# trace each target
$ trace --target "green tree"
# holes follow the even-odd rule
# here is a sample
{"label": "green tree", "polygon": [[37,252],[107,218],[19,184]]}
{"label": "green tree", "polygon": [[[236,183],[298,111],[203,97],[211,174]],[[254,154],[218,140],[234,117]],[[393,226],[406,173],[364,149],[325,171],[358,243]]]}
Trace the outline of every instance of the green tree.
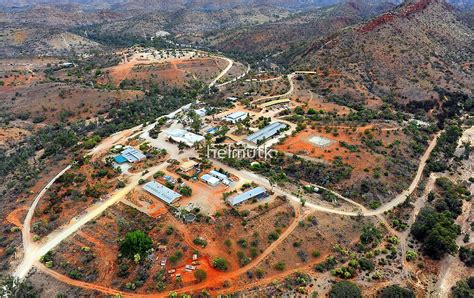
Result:
{"label": "green tree", "polygon": [[382,235],[380,231],[375,227],[370,225],[364,226],[362,233],[360,237],[362,243],[365,244],[372,244],[370,243],[375,242],[377,243],[382,239]]}
{"label": "green tree", "polygon": [[462,280],[457,282],[455,286],[451,289],[453,297],[456,298],[473,298],[474,296],[474,276],[470,276],[467,280]]}
{"label": "green tree", "polygon": [[423,208],[417,217],[416,220],[411,229],[411,233],[417,240],[421,242],[424,253],[434,259],[440,259],[447,253],[454,254],[457,250],[456,239],[460,232],[460,227],[454,223],[454,221],[447,211],[440,213],[431,208]]}
{"label": "green tree", "polygon": [[215,258],[213,261],[213,266],[217,269],[221,271],[226,271],[228,268],[228,263],[226,259],[222,258]]}
{"label": "green tree", "polygon": [[342,281],[333,285],[332,289],[329,293],[329,297],[332,298],[358,298],[362,297],[361,291],[358,287],[357,285],[348,281]]}
{"label": "green tree", "polygon": [[120,249],[121,253],[127,258],[134,259],[136,254],[143,255],[150,249],[152,248],[152,242],[151,238],[146,235],[143,231],[139,230],[127,233],[125,239],[121,242]]}
{"label": "green tree", "polygon": [[379,296],[379,298],[415,298],[415,295],[413,291],[409,289],[401,287],[398,285],[390,285],[392,286],[385,287],[381,292]]}
{"label": "green tree", "polygon": [[198,282],[202,282],[203,281],[207,278],[207,274],[204,270],[200,269],[198,269],[194,272],[194,276]]}

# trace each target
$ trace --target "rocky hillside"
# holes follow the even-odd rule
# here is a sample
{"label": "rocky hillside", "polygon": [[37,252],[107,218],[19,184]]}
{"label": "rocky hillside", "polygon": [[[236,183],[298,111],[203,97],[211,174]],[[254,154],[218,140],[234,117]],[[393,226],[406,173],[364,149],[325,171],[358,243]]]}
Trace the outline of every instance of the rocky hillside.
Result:
{"label": "rocky hillside", "polygon": [[[215,10],[226,9],[242,5],[249,6],[259,5],[274,6],[295,9],[301,9],[313,7],[319,7],[330,6],[347,2],[347,0],[174,0],[172,1],[166,0],[70,0],[11,0],[0,3],[0,7],[10,8],[15,7],[22,7],[40,4],[69,5],[79,5],[85,8],[98,10],[107,9],[127,11],[130,10],[139,10],[143,11],[158,10],[195,9],[202,10]],[[474,6],[474,0],[447,0],[451,4],[463,8]],[[384,1],[380,0],[366,0],[365,4],[378,4]],[[399,4],[404,0],[394,0],[393,2]]]}
{"label": "rocky hillside", "polygon": [[329,7],[312,10],[296,14],[290,17],[258,26],[243,28],[230,31],[226,31],[209,38],[209,43],[220,50],[228,52],[257,54],[274,54],[281,51],[281,55],[277,58],[283,64],[288,61],[288,58],[294,56],[295,52],[314,42],[316,39],[344,28],[358,23],[393,8],[394,4],[387,2],[380,4],[369,4],[365,1],[350,1],[350,2]]}
{"label": "rocky hillside", "polygon": [[165,12],[161,11],[142,14],[126,19],[119,20],[112,22],[107,22],[93,28],[98,34],[125,34],[129,35],[150,36],[156,32],[164,30],[177,35],[192,35],[201,36],[210,32],[243,26],[259,24],[264,23],[289,16],[290,14],[288,10],[271,7],[257,6],[245,7],[240,6],[229,9],[225,9],[217,11],[204,11],[189,9],[182,9],[171,12]]}
{"label": "rocky hillside", "polygon": [[[408,104],[429,109],[439,97],[434,88],[442,88],[453,91],[458,91],[472,95],[473,78],[472,59],[474,55],[474,32],[464,23],[459,21],[451,6],[440,0],[418,0],[407,3],[394,10],[376,17],[365,23],[352,28],[341,31],[334,36],[320,40],[305,49],[304,53],[294,58],[293,62],[294,68],[320,69],[321,74],[313,84],[317,92],[330,96],[338,97],[347,102],[362,101],[368,97],[404,104]],[[421,105],[414,103],[424,101]]]}

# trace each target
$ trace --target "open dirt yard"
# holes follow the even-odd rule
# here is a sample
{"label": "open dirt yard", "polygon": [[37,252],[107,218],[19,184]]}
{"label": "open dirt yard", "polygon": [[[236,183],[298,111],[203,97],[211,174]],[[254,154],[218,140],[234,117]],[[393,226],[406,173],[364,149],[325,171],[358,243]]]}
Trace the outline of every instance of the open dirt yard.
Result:
{"label": "open dirt yard", "polygon": [[[110,208],[101,216],[86,225],[80,232],[42,259],[43,264],[61,274],[65,282],[70,278],[127,292],[131,290],[140,293],[163,292],[197,284],[193,271],[185,269],[185,265],[193,265],[207,273],[207,281],[220,288],[222,282],[228,278],[232,280],[240,275],[239,268],[246,265],[259,255],[291,226],[295,225],[295,210],[285,200],[277,199],[263,204],[252,204],[241,206],[238,211],[228,209],[220,211],[213,217],[198,216],[198,221],[187,225],[176,219],[169,213],[164,213],[156,217],[149,216],[132,207],[119,203]],[[144,230],[153,241],[154,252],[138,263],[119,255],[120,241],[124,238],[126,233],[135,230]],[[216,257],[226,258],[229,268],[224,272],[218,271],[212,264]],[[166,260],[165,267],[159,264]],[[193,259],[193,254],[197,254],[197,259]]]}
{"label": "open dirt yard", "polygon": [[31,134],[31,132],[25,129],[13,127],[10,128],[6,127],[0,129],[0,148],[3,147],[7,147],[13,146],[22,140],[27,136]]}
{"label": "open dirt yard", "polygon": [[174,86],[179,87],[184,85],[191,80],[197,80],[205,82],[211,81],[218,73],[224,69],[226,65],[220,62],[225,60],[219,58],[212,57],[208,58],[182,59],[177,58],[170,61],[162,62],[141,61],[137,60],[122,63],[118,65],[109,68],[103,69],[104,75],[98,81],[103,84],[111,83],[116,86],[129,87],[134,87],[143,85],[148,86],[152,83],[158,84],[158,86]]}
{"label": "open dirt yard", "polygon": [[[321,160],[329,163],[342,162],[352,168],[350,177],[333,186],[348,196],[359,200],[363,198],[368,202],[383,200],[393,194],[400,192],[408,185],[412,176],[415,172],[419,157],[426,145],[423,140],[424,137],[418,136],[420,143],[415,143],[410,131],[386,124],[373,124],[364,126],[317,126],[309,127],[296,134],[285,139],[279,144],[275,146],[276,150],[292,154],[296,154],[309,160]],[[404,163],[397,162],[402,159]]]}

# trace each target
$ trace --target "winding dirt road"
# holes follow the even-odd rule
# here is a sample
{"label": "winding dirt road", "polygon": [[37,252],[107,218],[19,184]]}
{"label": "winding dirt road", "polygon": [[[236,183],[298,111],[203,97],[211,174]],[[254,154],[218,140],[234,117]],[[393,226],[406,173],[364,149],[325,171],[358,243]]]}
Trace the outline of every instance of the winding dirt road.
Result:
{"label": "winding dirt road", "polygon": [[208,87],[209,89],[216,85],[217,82],[231,69],[234,63],[234,61],[228,58],[224,57],[220,57],[218,58],[225,59],[228,63],[228,64],[224,70],[212,81],[211,82]]}

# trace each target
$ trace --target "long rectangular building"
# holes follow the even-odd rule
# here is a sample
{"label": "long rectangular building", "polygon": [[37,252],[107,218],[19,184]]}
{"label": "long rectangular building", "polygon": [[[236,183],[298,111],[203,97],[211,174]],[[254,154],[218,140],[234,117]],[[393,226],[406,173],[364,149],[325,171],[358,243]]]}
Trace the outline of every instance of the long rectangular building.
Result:
{"label": "long rectangular building", "polygon": [[153,181],[146,183],[143,187],[146,191],[168,204],[172,204],[175,201],[181,197],[182,196],[178,193],[159,183],[154,181]]}
{"label": "long rectangular building", "polygon": [[279,122],[275,122],[258,131],[250,135],[246,138],[246,140],[255,144],[258,144],[259,142],[263,142],[276,134],[287,127],[287,125],[283,123]]}
{"label": "long rectangular building", "polygon": [[267,192],[265,188],[261,187],[257,187],[250,190],[236,196],[228,199],[229,205],[233,206],[237,205],[246,201],[253,198],[262,198],[267,196]]}
{"label": "long rectangular building", "polygon": [[272,106],[279,105],[286,105],[290,103],[290,99],[280,99],[276,100],[270,101],[259,105],[260,108],[264,109]]}

